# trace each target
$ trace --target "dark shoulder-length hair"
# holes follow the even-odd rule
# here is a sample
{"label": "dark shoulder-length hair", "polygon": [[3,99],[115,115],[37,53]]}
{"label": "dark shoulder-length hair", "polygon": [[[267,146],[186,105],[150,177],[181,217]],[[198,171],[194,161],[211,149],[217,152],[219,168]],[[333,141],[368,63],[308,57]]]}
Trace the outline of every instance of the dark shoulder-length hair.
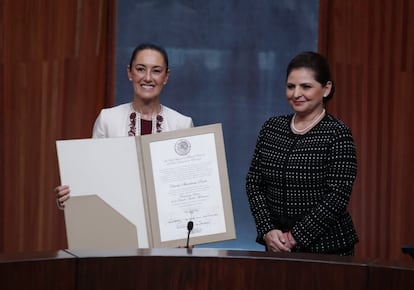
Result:
{"label": "dark shoulder-length hair", "polygon": [[324,98],[324,102],[325,102],[332,98],[335,90],[334,82],[333,82],[328,62],[321,54],[315,52],[309,51],[304,52],[300,53],[293,58],[289,63],[287,67],[286,76],[286,80],[293,69],[306,68],[312,70],[314,73],[315,80],[324,86],[331,80],[332,85],[330,93]]}

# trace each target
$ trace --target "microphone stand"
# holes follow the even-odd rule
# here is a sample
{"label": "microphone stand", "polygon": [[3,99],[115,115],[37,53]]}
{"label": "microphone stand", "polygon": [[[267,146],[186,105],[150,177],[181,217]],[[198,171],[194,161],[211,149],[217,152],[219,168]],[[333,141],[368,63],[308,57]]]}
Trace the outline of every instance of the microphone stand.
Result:
{"label": "microphone stand", "polygon": [[188,235],[187,238],[186,248],[189,248],[189,244],[190,234],[193,228],[193,222],[191,221],[190,220],[187,224]]}

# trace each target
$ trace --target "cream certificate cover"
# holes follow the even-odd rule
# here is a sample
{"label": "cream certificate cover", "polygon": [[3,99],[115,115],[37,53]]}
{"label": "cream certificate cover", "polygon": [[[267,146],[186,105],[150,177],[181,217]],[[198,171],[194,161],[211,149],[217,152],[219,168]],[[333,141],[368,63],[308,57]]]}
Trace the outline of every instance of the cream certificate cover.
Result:
{"label": "cream certificate cover", "polygon": [[[136,226],[138,245],[135,247],[144,248],[150,247],[148,237],[141,180],[139,175],[141,175],[135,137],[125,137],[123,138],[83,139],[57,141],[57,148],[61,183],[70,185],[71,191],[71,197],[78,197],[96,195],[124,217],[127,220]],[[65,219],[70,221],[80,214],[77,209],[69,202],[65,209]],[[109,231],[107,238],[119,239],[123,237],[115,237],[111,236]],[[94,236],[94,228],[92,227],[87,232]],[[87,211],[83,219],[89,219]],[[69,245],[70,246],[71,237],[68,237]],[[92,211],[89,215],[93,215]]]}

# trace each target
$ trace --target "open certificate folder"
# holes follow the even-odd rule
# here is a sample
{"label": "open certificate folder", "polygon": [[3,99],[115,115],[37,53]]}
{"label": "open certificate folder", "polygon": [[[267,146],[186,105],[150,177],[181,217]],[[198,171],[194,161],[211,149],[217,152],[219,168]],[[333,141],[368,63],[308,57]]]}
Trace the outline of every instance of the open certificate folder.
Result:
{"label": "open certificate folder", "polygon": [[71,188],[71,198],[66,202],[65,217],[69,249],[94,248],[129,248],[172,247],[185,246],[188,234],[187,225],[190,220],[194,225],[191,233],[191,245],[234,239],[236,238],[221,123],[182,130],[150,135],[131,137],[95,139],[61,140],[56,142],[61,180],[61,184],[68,184]]}

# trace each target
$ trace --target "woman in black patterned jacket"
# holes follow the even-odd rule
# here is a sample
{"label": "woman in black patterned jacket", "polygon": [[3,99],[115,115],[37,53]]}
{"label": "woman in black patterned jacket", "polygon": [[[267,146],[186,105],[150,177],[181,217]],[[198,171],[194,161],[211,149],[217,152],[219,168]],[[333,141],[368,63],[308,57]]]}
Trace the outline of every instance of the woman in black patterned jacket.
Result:
{"label": "woman in black patterned jacket", "polygon": [[259,134],[254,154],[246,180],[246,188],[252,214],[256,224],[258,235],[256,241],[266,246],[267,250],[277,252],[306,252],[345,255],[353,255],[358,238],[350,215],[347,209],[357,171],[356,151],[351,131],[345,124],[325,111],[325,102],[331,98],[334,92],[334,86],[327,61],[320,54],[313,52],[304,52],[293,58],[287,68],[286,97],[295,114],[270,118],[264,124]]}

